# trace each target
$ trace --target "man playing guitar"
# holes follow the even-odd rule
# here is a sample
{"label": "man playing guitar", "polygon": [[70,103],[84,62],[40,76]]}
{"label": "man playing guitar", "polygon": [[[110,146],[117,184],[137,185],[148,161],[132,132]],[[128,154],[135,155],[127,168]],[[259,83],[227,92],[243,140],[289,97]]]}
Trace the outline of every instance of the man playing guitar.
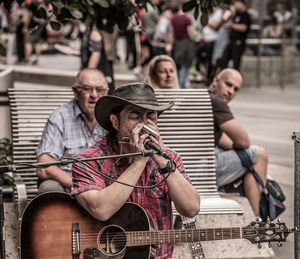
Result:
{"label": "man playing guitar", "polygon": [[[108,221],[127,201],[136,203],[143,207],[153,222],[154,230],[168,230],[173,229],[171,200],[173,202],[178,212],[184,216],[193,217],[200,211],[200,198],[196,190],[191,183],[183,165],[180,155],[174,151],[164,146],[161,136],[157,133],[156,138],[143,130],[145,124],[158,133],[157,120],[159,114],[172,107],[174,103],[170,103],[162,105],[158,104],[155,94],[152,88],[145,83],[134,83],[119,87],[115,90],[114,95],[104,97],[99,100],[95,108],[96,118],[100,125],[109,132],[106,138],[98,142],[77,157],[78,159],[139,152],[144,151],[147,140],[159,146],[164,156],[156,154],[149,156],[132,156],[125,158],[90,161],[84,164],[80,163],[73,164],[73,184],[71,193],[75,196],[79,202],[92,216],[101,221]],[[172,258],[173,244],[169,243],[156,246],[155,258]]]}

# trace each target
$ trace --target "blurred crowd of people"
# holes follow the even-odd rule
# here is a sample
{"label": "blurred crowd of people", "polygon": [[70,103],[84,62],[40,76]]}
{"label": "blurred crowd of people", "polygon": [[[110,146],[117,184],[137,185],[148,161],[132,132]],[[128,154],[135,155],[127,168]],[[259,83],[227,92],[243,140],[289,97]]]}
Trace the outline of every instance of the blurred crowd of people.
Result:
{"label": "blurred crowd of people", "polygon": [[[54,31],[49,24],[33,35],[31,31],[46,21],[33,16],[40,6],[44,6],[50,18],[53,10],[50,0],[26,0],[21,7],[14,1],[9,13],[1,6],[0,10],[1,30],[1,43],[7,46],[8,53],[14,51],[17,55],[17,63],[38,65],[40,55],[42,51],[57,49],[66,54],[81,56],[81,67],[97,68],[104,72],[110,88],[110,93],[114,90],[113,63],[119,59],[116,49],[116,39],[123,36],[126,40],[126,60],[129,68],[138,75],[144,76],[150,60],[157,55],[168,55],[174,59],[178,75],[178,83],[181,88],[190,87],[190,80],[205,82],[209,84],[217,72],[229,66],[240,71],[241,59],[246,48],[246,40],[251,30],[251,24],[257,24],[259,12],[251,5],[251,1],[239,0],[233,0],[231,5],[219,4],[208,17],[208,24],[204,27],[188,13],[184,13],[182,9],[184,1],[151,0],[151,4],[147,3],[147,10],[137,8],[137,13],[140,24],[130,23],[126,32],[119,32],[116,26],[113,35],[101,31],[91,24],[89,17],[83,22],[76,21],[63,24],[62,29],[58,31]],[[281,38],[284,33],[286,37],[290,37],[295,18],[290,10],[286,9],[284,2],[277,1],[269,9],[269,16],[260,32],[263,38]],[[272,44],[263,47],[263,55],[280,55],[281,45]],[[77,50],[65,47],[69,40],[78,40],[80,38],[81,48]],[[56,43],[65,44],[60,46]]]}
{"label": "blurred crowd of people", "polygon": [[[246,47],[246,40],[250,34],[254,34],[258,37],[257,29],[259,12],[251,5],[251,1],[239,0],[233,0],[231,5],[227,5],[223,3],[214,8],[213,12],[208,15],[208,23],[205,27],[201,26],[199,19],[195,20],[193,16],[189,13],[184,13],[182,8],[184,1],[173,3],[169,1],[151,0],[152,5],[147,6],[147,12],[143,9],[138,11],[140,21],[142,28],[140,35],[141,46],[141,60],[138,64],[134,57],[130,68],[134,67],[134,72],[145,74],[148,62],[156,55],[170,55],[174,60],[177,68],[179,84],[182,89],[190,86],[190,80],[205,82],[207,85],[211,83],[213,78],[218,72],[227,67],[232,67],[239,71],[241,67],[241,59]],[[291,11],[287,10],[284,2],[276,1],[277,4],[268,6],[268,13],[265,18],[263,27],[261,31],[263,38],[281,38],[285,32],[286,36],[291,36],[291,26],[295,20]],[[274,44],[264,46],[263,51],[263,55],[279,55],[281,52],[271,51],[279,47]],[[274,26],[277,32],[276,36],[268,33],[270,26]],[[254,53],[257,54],[257,47],[253,47]]]}
{"label": "blurred crowd of people", "polygon": [[[61,42],[68,37],[67,33],[68,27],[64,28],[64,31],[54,31],[49,24],[45,26],[45,20],[37,17],[34,15],[42,5],[48,13],[46,14],[50,17],[53,11],[53,7],[50,0],[25,0],[21,6],[15,1],[12,2],[10,11],[7,11],[2,3],[0,7],[1,35],[0,41],[6,48],[7,56],[11,56],[14,52],[17,56],[17,63],[26,63],[35,65],[38,64],[41,52],[53,47],[56,42]],[[2,62],[6,62],[5,58]]]}

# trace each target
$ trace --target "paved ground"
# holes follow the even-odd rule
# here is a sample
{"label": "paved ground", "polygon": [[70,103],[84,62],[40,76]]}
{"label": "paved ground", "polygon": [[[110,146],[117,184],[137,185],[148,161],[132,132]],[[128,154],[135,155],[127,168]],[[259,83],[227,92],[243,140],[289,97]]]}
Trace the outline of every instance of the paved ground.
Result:
{"label": "paved ground", "polygon": [[[269,168],[268,173],[281,184],[283,190],[287,197],[285,203],[287,210],[279,217],[291,228],[294,223],[294,144],[291,138],[294,131],[300,132],[300,123],[299,119],[300,113],[300,92],[299,85],[290,85],[283,91],[277,88],[265,87],[259,90],[255,89],[243,89],[238,96],[233,102],[231,106],[237,118],[246,128],[250,135],[252,142],[265,147],[269,155]],[[281,259],[294,257],[294,235],[291,234],[281,248],[274,247],[277,258]]]}
{"label": "paved ground", "polygon": [[[270,163],[268,173],[280,183],[287,197],[286,203],[287,209],[281,216],[282,220],[286,222],[290,228],[293,226],[293,213],[294,203],[293,199],[294,159],[294,145],[291,136],[294,131],[300,131],[300,88],[300,81],[294,84],[286,86],[285,90],[281,90],[277,87],[262,86],[261,89],[251,88],[245,88],[241,90],[238,96],[231,104],[232,109],[235,114],[237,119],[242,123],[249,133],[253,143],[259,144],[265,147],[268,151]],[[58,55],[48,55],[42,57],[38,66],[44,68],[77,71],[80,62],[77,58]],[[294,237],[292,233],[288,238],[287,242],[280,248],[274,248],[277,259],[294,258]],[[7,226],[6,232],[10,239],[16,240],[16,225],[12,224]],[[7,248],[8,258],[15,258],[15,247],[8,241]],[[116,66],[116,73],[128,73],[126,66],[123,64]],[[14,215],[11,212],[11,207],[8,203],[6,212],[7,218],[13,219]]]}

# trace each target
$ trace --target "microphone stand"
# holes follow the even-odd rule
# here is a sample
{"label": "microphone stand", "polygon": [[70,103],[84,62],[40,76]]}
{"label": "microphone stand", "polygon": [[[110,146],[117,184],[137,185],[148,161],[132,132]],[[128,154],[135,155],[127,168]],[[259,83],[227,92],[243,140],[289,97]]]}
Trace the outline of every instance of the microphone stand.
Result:
{"label": "microphone stand", "polygon": [[85,162],[89,161],[102,160],[108,159],[121,158],[135,156],[152,156],[153,154],[157,154],[160,152],[153,150],[142,150],[144,151],[134,153],[120,154],[116,155],[106,156],[91,158],[79,159],[75,160],[71,158],[63,158],[59,160],[51,162],[39,163],[25,164],[16,164],[0,166],[0,255],[1,255],[0,259],[6,259],[5,245],[4,214],[4,204],[2,188],[4,181],[4,172],[11,172],[15,173],[18,170],[32,168],[45,168],[50,166],[59,165],[66,165],[70,163]]}
{"label": "microphone stand", "polygon": [[3,193],[4,175],[3,173],[0,173],[0,248],[1,254],[0,252],[1,257],[0,257],[1,259],[5,259],[6,258],[5,247],[5,234],[4,217],[4,204]]}
{"label": "microphone stand", "polygon": [[147,156],[151,156],[154,154],[158,154],[158,152],[153,150],[144,150],[144,151],[133,153],[121,154],[108,156],[96,157],[92,158],[78,159],[74,160],[73,158],[63,158],[59,160],[51,162],[37,163],[26,164],[24,163],[8,165],[0,166],[0,174],[2,174],[6,172],[15,172],[18,170],[32,168],[45,168],[51,166],[66,165],[70,163],[83,162],[99,160],[103,160],[117,158],[121,158],[135,156],[142,156],[146,157]]}

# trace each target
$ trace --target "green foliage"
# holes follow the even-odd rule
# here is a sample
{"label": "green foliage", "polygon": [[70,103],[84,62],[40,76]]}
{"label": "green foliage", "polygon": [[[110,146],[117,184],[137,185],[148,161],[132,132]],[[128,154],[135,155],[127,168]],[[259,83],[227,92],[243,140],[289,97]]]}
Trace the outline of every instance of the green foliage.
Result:
{"label": "green foliage", "polygon": [[36,17],[42,19],[46,20],[48,19],[48,15],[46,9],[44,7],[40,7],[36,13],[35,14]]}
{"label": "green foliage", "polygon": [[73,3],[69,5],[68,8],[68,9],[73,17],[76,19],[82,19],[83,17],[83,15],[80,9],[80,7],[78,3]]}
{"label": "green foliage", "polygon": [[[6,138],[2,138],[1,140],[0,138],[0,166],[7,165],[12,163],[12,145],[10,139]],[[7,174],[4,174],[4,185],[12,185],[13,183],[13,178]]]}
{"label": "green foliage", "polygon": [[194,19],[197,20],[199,15],[199,8],[197,5],[194,10]]}
{"label": "green foliage", "polygon": [[202,25],[204,26],[207,25],[208,21],[208,14],[207,13],[203,13],[200,20]]}
{"label": "green foliage", "polygon": [[[207,25],[208,21],[208,15],[213,12],[213,7],[219,6],[218,5],[222,2],[227,3],[231,3],[232,0],[190,0],[183,5],[183,11],[186,12],[190,11],[194,9],[194,18],[196,19],[198,18],[200,13],[201,13],[201,16],[200,21],[202,26],[203,26]],[[201,11],[201,12],[199,11],[200,9]]]}
{"label": "green foliage", "polygon": [[6,50],[4,46],[0,43],[0,56],[6,56]]}
{"label": "green foliage", "polygon": [[195,8],[196,6],[197,8],[199,4],[198,3],[196,0],[193,0],[189,1],[183,4],[183,10],[184,12],[188,12]]}
{"label": "green foliage", "polygon": [[44,27],[44,25],[42,24],[38,24],[40,25],[36,25],[30,32],[32,34],[36,34],[41,33]]}
{"label": "green foliage", "polygon": [[[46,9],[42,7],[36,12],[35,16],[45,21],[45,24],[50,23],[52,28],[58,30],[59,26],[56,23],[62,23],[67,20],[74,19],[84,20],[89,15],[99,28],[109,31],[112,31],[112,27],[117,24],[121,30],[125,30],[129,23],[130,16],[134,14],[135,8],[131,0],[80,0],[82,1],[74,0],[52,0],[51,2],[54,7],[54,16],[57,20],[51,25],[51,21],[53,21],[53,17],[48,17]],[[232,0],[190,0],[184,4],[182,9],[186,12],[194,10],[194,16],[196,20],[201,15],[200,21],[203,26],[207,25],[208,13],[213,12],[213,7],[218,5],[222,2],[227,3],[231,3]],[[151,3],[150,0],[135,0],[135,3],[140,7],[146,8],[146,3]],[[12,2],[11,0],[0,0],[0,4],[3,2],[6,9],[10,10]],[[16,0],[20,5],[26,0]]]}
{"label": "green foliage", "polygon": [[3,138],[1,139],[0,140],[0,165],[4,165],[11,164],[12,162],[12,146],[11,141],[7,138]]}
{"label": "green foliage", "polygon": [[[88,15],[90,16],[92,21],[96,24],[98,28],[109,32],[113,32],[113,28],[116,24],[121,31],[125,31],[128,26],[132,17],[135,13],[135,6],[131,0],[54,0],[51,1],[54,10],[54,14],[49,16],[46,9],[41,6],[35,14],[36,17],[43,21],[30,32],[33,33],[37,33],[41,32],[46,24],[50,24],[51,28],[57,31],[61,29],[61,24],[70,20],[79,20],[84,21]],[[228,4],[233,0],[190,0],[184,4],[182,9],[186,12],[194,10],[193,14],[195,19],[198,19],[199,15],[202,26],[206,25],[208,21],[208,15],[213,11],[213,7],[217,6],[222,2]],[[135,0],[135,4],[142,8],[146,8],[147,3],[151,4],[150,0]],[[0,0],[0,4],[3,3],[5,8],[10,11],[12,0]],[[6,52],[4,46],[0,44],[0,55],[5,56]],[[19,5],[23,4],[25,0],[16,0]]]}
{"label": "green foliage", "polygon": [[58,31],[61,29],[61,24],[58,22],[54,21],[50,21],[50,25],[53,30]]}
{"label": "green foliage", "polygon": [[108,1],[106,0],[94,0],[94,2],[104,8],[109,8],[109,6],[110,6]]}
{"label": "green foliage", "polygon": [[52,1],[53,6],[57,8],[57,9],[61,9],[65,7],[64,3],[63,3],[59,1]]}

